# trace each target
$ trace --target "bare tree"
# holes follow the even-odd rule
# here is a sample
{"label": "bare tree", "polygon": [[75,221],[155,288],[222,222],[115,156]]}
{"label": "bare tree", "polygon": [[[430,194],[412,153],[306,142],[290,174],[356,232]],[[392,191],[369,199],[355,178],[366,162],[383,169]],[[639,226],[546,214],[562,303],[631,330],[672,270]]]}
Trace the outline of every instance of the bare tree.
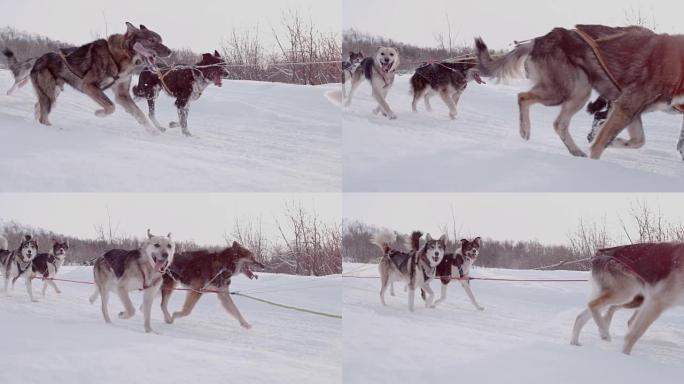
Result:
{"label": "bare tree", "polygon": [[655,15],[653,9],[651,9],[650,15],[645,15],[640,6],[636,7],[632,6],[624,10],[625,23],[628,25],[633,25],[645,27],[655,31],[657,30],[657,24],[655,19]]}

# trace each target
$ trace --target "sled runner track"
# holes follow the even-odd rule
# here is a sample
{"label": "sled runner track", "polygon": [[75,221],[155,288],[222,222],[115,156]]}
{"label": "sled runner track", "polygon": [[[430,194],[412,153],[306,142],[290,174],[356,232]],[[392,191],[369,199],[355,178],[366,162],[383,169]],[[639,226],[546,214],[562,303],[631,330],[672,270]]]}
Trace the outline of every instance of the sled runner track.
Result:
{"label": "sled runner track", "polygon": [[[241,291],[231,291],[229,294],[243,297],[266,304],[285,309],[331,318],[342,319],[341,315],[301,307],[279,303],[272,301],[260,298],[244,293]],[[57,281],[70,283],[88,285],[94,285],[95,282],[68,279],[35,277],[33,279]],[[221,291],[206,288],[198,290],[187,288],[177,287],[172,290],[183,291],[198,291],[202,293],[220,293]],[[258,292],[255,293],[264,293],[268,292],[283,291],[280,289],[276,290],[272,289]],[[295,289],[308,288],[313,286],[311,284],[310,286],[293,288]]]}

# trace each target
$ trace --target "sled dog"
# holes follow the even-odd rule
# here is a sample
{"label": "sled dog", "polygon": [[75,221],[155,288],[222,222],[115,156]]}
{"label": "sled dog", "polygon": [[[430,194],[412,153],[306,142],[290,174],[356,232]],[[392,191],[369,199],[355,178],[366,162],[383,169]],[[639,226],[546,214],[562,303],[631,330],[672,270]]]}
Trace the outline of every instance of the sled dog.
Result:
{"label": "sled dog", "polygon": [[69,248],[68,241],[63,241],[52,239],[52,248],[46,253],[39,253],[33,260],[33,264],[32,268],[34,276],[37,276],[43,279],[43,286],[42,293],[45,297],[48,284],[54,289],[56,293],[61,293],[55,282],[51,279],[55,277],[66,259],[66,255]]}
{"label": "sled dog", "polygon": [[[4,278],[4,292],[8,294],[8,288],[10,281],[14,284],[20,277],[24,278],[28,294],[31,301],[36,302],[32,290],[32,262],[38,252],[38,242],[30,235],[25,235],[17,249],[13,251],[4,250],[0,250],[0,260],[2,271]],[[7,247],[7,243],[3,246]]]}
{"label": "sled dog", "polygon": [[481,240],[479,236],[471,241],[463,238],[460,242],[460,248],[456,253],[447,253],[438,266],[437,264],[436,274],[441,282],[441,294],[439,299],[435,301],[435,306],[447,298],[447,287],[453,278],[457,278],[468,296],[471,302],[478,310],[483,311],[484,307],[480,306],[477,302],[473,294],[468,280],[471,268],[477,259],[481,245]]}
{"label": "sled dog", "polygon": [[373,57],[368,57],[363,59],[360,65],[353,74],[351,80],[351,87],[349,93],[346,97],[345,106],[350,106],[352,101],[353,94],[361,83],[365,80],[369,81],[372,89],[372,94],[378,105],[373,112],[375,114],[381,113],[385,116],[391,119],[397,119],[396,115],[391,109],[386,100],[387,95],[393,84],[396,70],[400,63],[398,50],[390,47],[379,47]]}

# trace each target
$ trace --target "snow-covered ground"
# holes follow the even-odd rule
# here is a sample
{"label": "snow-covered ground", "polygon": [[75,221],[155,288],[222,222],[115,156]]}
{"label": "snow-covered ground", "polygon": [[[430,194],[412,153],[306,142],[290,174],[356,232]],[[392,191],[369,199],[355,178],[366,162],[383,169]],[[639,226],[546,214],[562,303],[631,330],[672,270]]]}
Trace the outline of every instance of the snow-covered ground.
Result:
{"label": "snow-covered ground", "polygon": [[[367,82],[358,89],[352,104],[343,115],[343,137],[344,191],[527,191],[613,191],[617,192],[640,191],[680,191],[684,189],[684,163],[676,148],[683,117],[660,112],[644,115],[646,145],[638,150],[606,149],[600,161],[572,157],[551,126],[560,109],[533,105],[531,112],[531,139],[528,143],[519,136],[517,93],[530,87],[526,81],[508,85],[496,84],[489,80],[487,85],[469,84],[460,101],[456,120],[449,120],[447,108],[437,95],[431,98],[434,113],[426,112],[422,100],[417,115],[411,111],[408,76],[398,76],[387,100],[399,118],[393,121],[371,114],[374,105]],[[579,146],[587,152],[589,145],[586,139],[592,120],[590,115],[581,110],[571,122],[571,132]]]}
{"label": "snow-covered ground", "polygon": [[[425,309],[421,300],[414,313],[409,313],[403,285],[395,283],[397,297],[388,296],[388,307],[383,307],[379,300],[379,279],[344,278],[343,293],[344,383],[534,383],[619,383],[624,384],[649,382],[662,384],[681,383],[684,366],[684,311],[681,307],[669,311],[656,321],[637,344],[631,357],[620,353],[630,311],[618,311],[611,328],[613,339],[610,343],[602,341],[593,322],[588,323],[580,337],[581,347],[570,346],[571,328],[577,315],[584,307],[590,286],[585,282],[536,283],[472,281],[473,292],[485,311],[479,312],[471,305],[459,284],[450,284],[448,300],[434,309]],[[541,278],[588,278],[588,273],[564,271],[521,271],[475,268],[472,275],[482,277]],[[359,276],[378,276],[377,265],[344,263],[344,273]],[[439,291],[437,282],[432,286]]]}
{"label": "snow-covered ground", "polygon": [[[87,301],[93,286],[56,282],[63,291],[60,296],[50,291],[45,299],[38,294],[39,303],[30,303],[22,283],[18,282],[14,292],[9,296],[0,295],[0,337],[2,344],[0,351],[0,384],[24,384],[53,382],[77,384],[85,383],[341,383],[341,320],[284,309],[237,296],[232,297],[241,312],[253,327],[249,330],[242,329],[235,320],[226,313],[212,293],[203,297],[192,314],[172,325],[165,325],[157,298],[152,315],[152,325],[161,335],[144,334],[142,316],[139,312],[130,320],[121,320],[113,316],[111,325],[104,324],[98,303],[92,305]],[[339,276],[321,278],[260,274],[260,279],[251,281],[240,275],[232,284],[232,289],[276,302],[340,315],[341,282]],[[92,281],[92,269],[88,267],[65,267],[60,278]],[[186,292],[175,292],[169,309],[175,310],[181,307]],[[110,299],[110,313],[115,314],[123,308],[115,296]],[[135,291],[131,296],[137,309],[142,297]],[[42,288],[42,282],[36,281],[37,287]]]}
{"label": "snow-covered ground", "polygon": [[[1,191],[61,192],[98,191],[114,192],[119,191],[165,192],[176,191],[228,192],[241,191],[339,191],[341,184],[341,116],[339,108],[330,104],[322,95],[337,85],[315,87],[242,81],[225,81],[222,88],[209,86],[200,99],[192,103],[188,123],[194,138],[185,138],[177,128],[160,135],[151,135],[119,106],[113,115],[103,118],[95,117],[96,104],[85,95],[67,86],[50,117],[53,127],[42,126],[34,120],[35,94],[30,84],[19,90],[12,96],[5,96],[13,81],[10,71],[0,69],[0,159]],[[157,118],[163,124],[178,120],[174,100],[162,94],[157,103]],[[147,103],[142,99],[136,103],[147,113]]]}

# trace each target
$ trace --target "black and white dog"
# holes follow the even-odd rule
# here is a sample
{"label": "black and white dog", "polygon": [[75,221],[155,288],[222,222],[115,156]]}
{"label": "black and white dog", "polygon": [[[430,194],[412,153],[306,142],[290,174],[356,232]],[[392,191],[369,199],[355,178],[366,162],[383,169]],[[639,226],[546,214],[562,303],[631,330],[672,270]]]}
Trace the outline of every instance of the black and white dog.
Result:
{"label": "black and white dog", "polygon": [[347,99],[346,83],[352,80],[353,75],[360,65],[364,58],[364,54],[360,51],[358,52],[350,51],[348,60],[343,61],[342,66],[342,72],[343,70],[342,79],[342,90],[343,98]]}
{"label": "black and white dog", "polygon": [[66,254],[69,248],[68,241],[59,241],[55,239],[52,239],[52,248],[46,253],[39,253],[33,260],[33,272],[34,276],[42,277],[44,283],[42,291],[44,297],[46,294],[47,286],[49,285],[54,289],[56,293],[62,293],[52,279],[56,276],[59,270],[63,264],[66,258]]}
{"label": "black and white dog", "polygon": [[435,92],[439,95],[449,109],[449,115],[451,119],[455,119],[457,114],[457,105],[461,95],[466,88],[468,81],[475,81],[479,84],[484,84],[484,82],[480,77],[476,60],[469,61],[449,62],[445,61],[432,63],[426,63],[416,69],[415,74],[410,78],[411,91],[413,95],[412,108],[413,112],[417,112],[417,103],[423,98],[427,110],[431,111],[431,107],[429,99]]}
{"label": "black and white dog", "polygon": [[8,294],[8,287],[11,279],[13,285],[21,276],[25,278],[28,295],[33,302],[37,301],[33,296],[31,281],[32,281],[32,262],[38,252],[38,242],[30,235],[25,235],[19,247],[15,251],[4,250],[0,250],[0,260],[2,271],[4,278],[4,292]]}
{"label": "black and white dog", "polygon": [[372,89],[372,94],[378,105],[373,112],[375,114],[381,113],[385,116],[391,119],[397,119],[396,115],[391,109],[386,100],[387,95],[393,84],[396,71],[400,63],[398,50],[391,47],[379,47],[373,57],[368,57],[363,59],[360,65],[353,74],[351,81],[351,89],[346,97],[345,106],[350,106],[352,101],[353,94],[364,79],[369,81]]}
{"label": "black and white dog", "polygon": [[[436,305],[446,299],[447,295],[447,287],[452,279],[458,279],[469,298],[471,302],[478,310],[483,311],[484,307],[480,306],[477,302],[470,287],[469,280],[469,276],[472,265],[476,262],[481,245],[481,240],[479,236],[471,241],[464,239],[461,240],[460,248],[457,252],[446,254],[441,263],[437,266],[437,270],[436,274],[441,281],[442,285],[440,298],[434,304]],[[424,291],[422,293],[424,300],[425,298]]]}
{"label": "black and white dog", "polygon": [[382,231],[373,237],[372,242],[381,248],[383,256],[379,264],[379,269],[381,280],[380,300],[385,306],[384,294],[388,287],[395,281],[402,281],[407,282],[409,291],[408,300],[409,311],[414,311],[415,290],[419,288],[427,292],[426,307],[431,307],[434,294],[430,287],[430,281],[435,277],[436,267],[442,260],[445,254],[446,244],[446,235],[442,236],[438,239],[433,239],[430,234],[426,234],[426,240],[422,247],[420,245],[421,231],[414,231],[411,235],[411,250],[406,252],[392,248],[391,244],[395,243],[397,236],[389,231]]}

